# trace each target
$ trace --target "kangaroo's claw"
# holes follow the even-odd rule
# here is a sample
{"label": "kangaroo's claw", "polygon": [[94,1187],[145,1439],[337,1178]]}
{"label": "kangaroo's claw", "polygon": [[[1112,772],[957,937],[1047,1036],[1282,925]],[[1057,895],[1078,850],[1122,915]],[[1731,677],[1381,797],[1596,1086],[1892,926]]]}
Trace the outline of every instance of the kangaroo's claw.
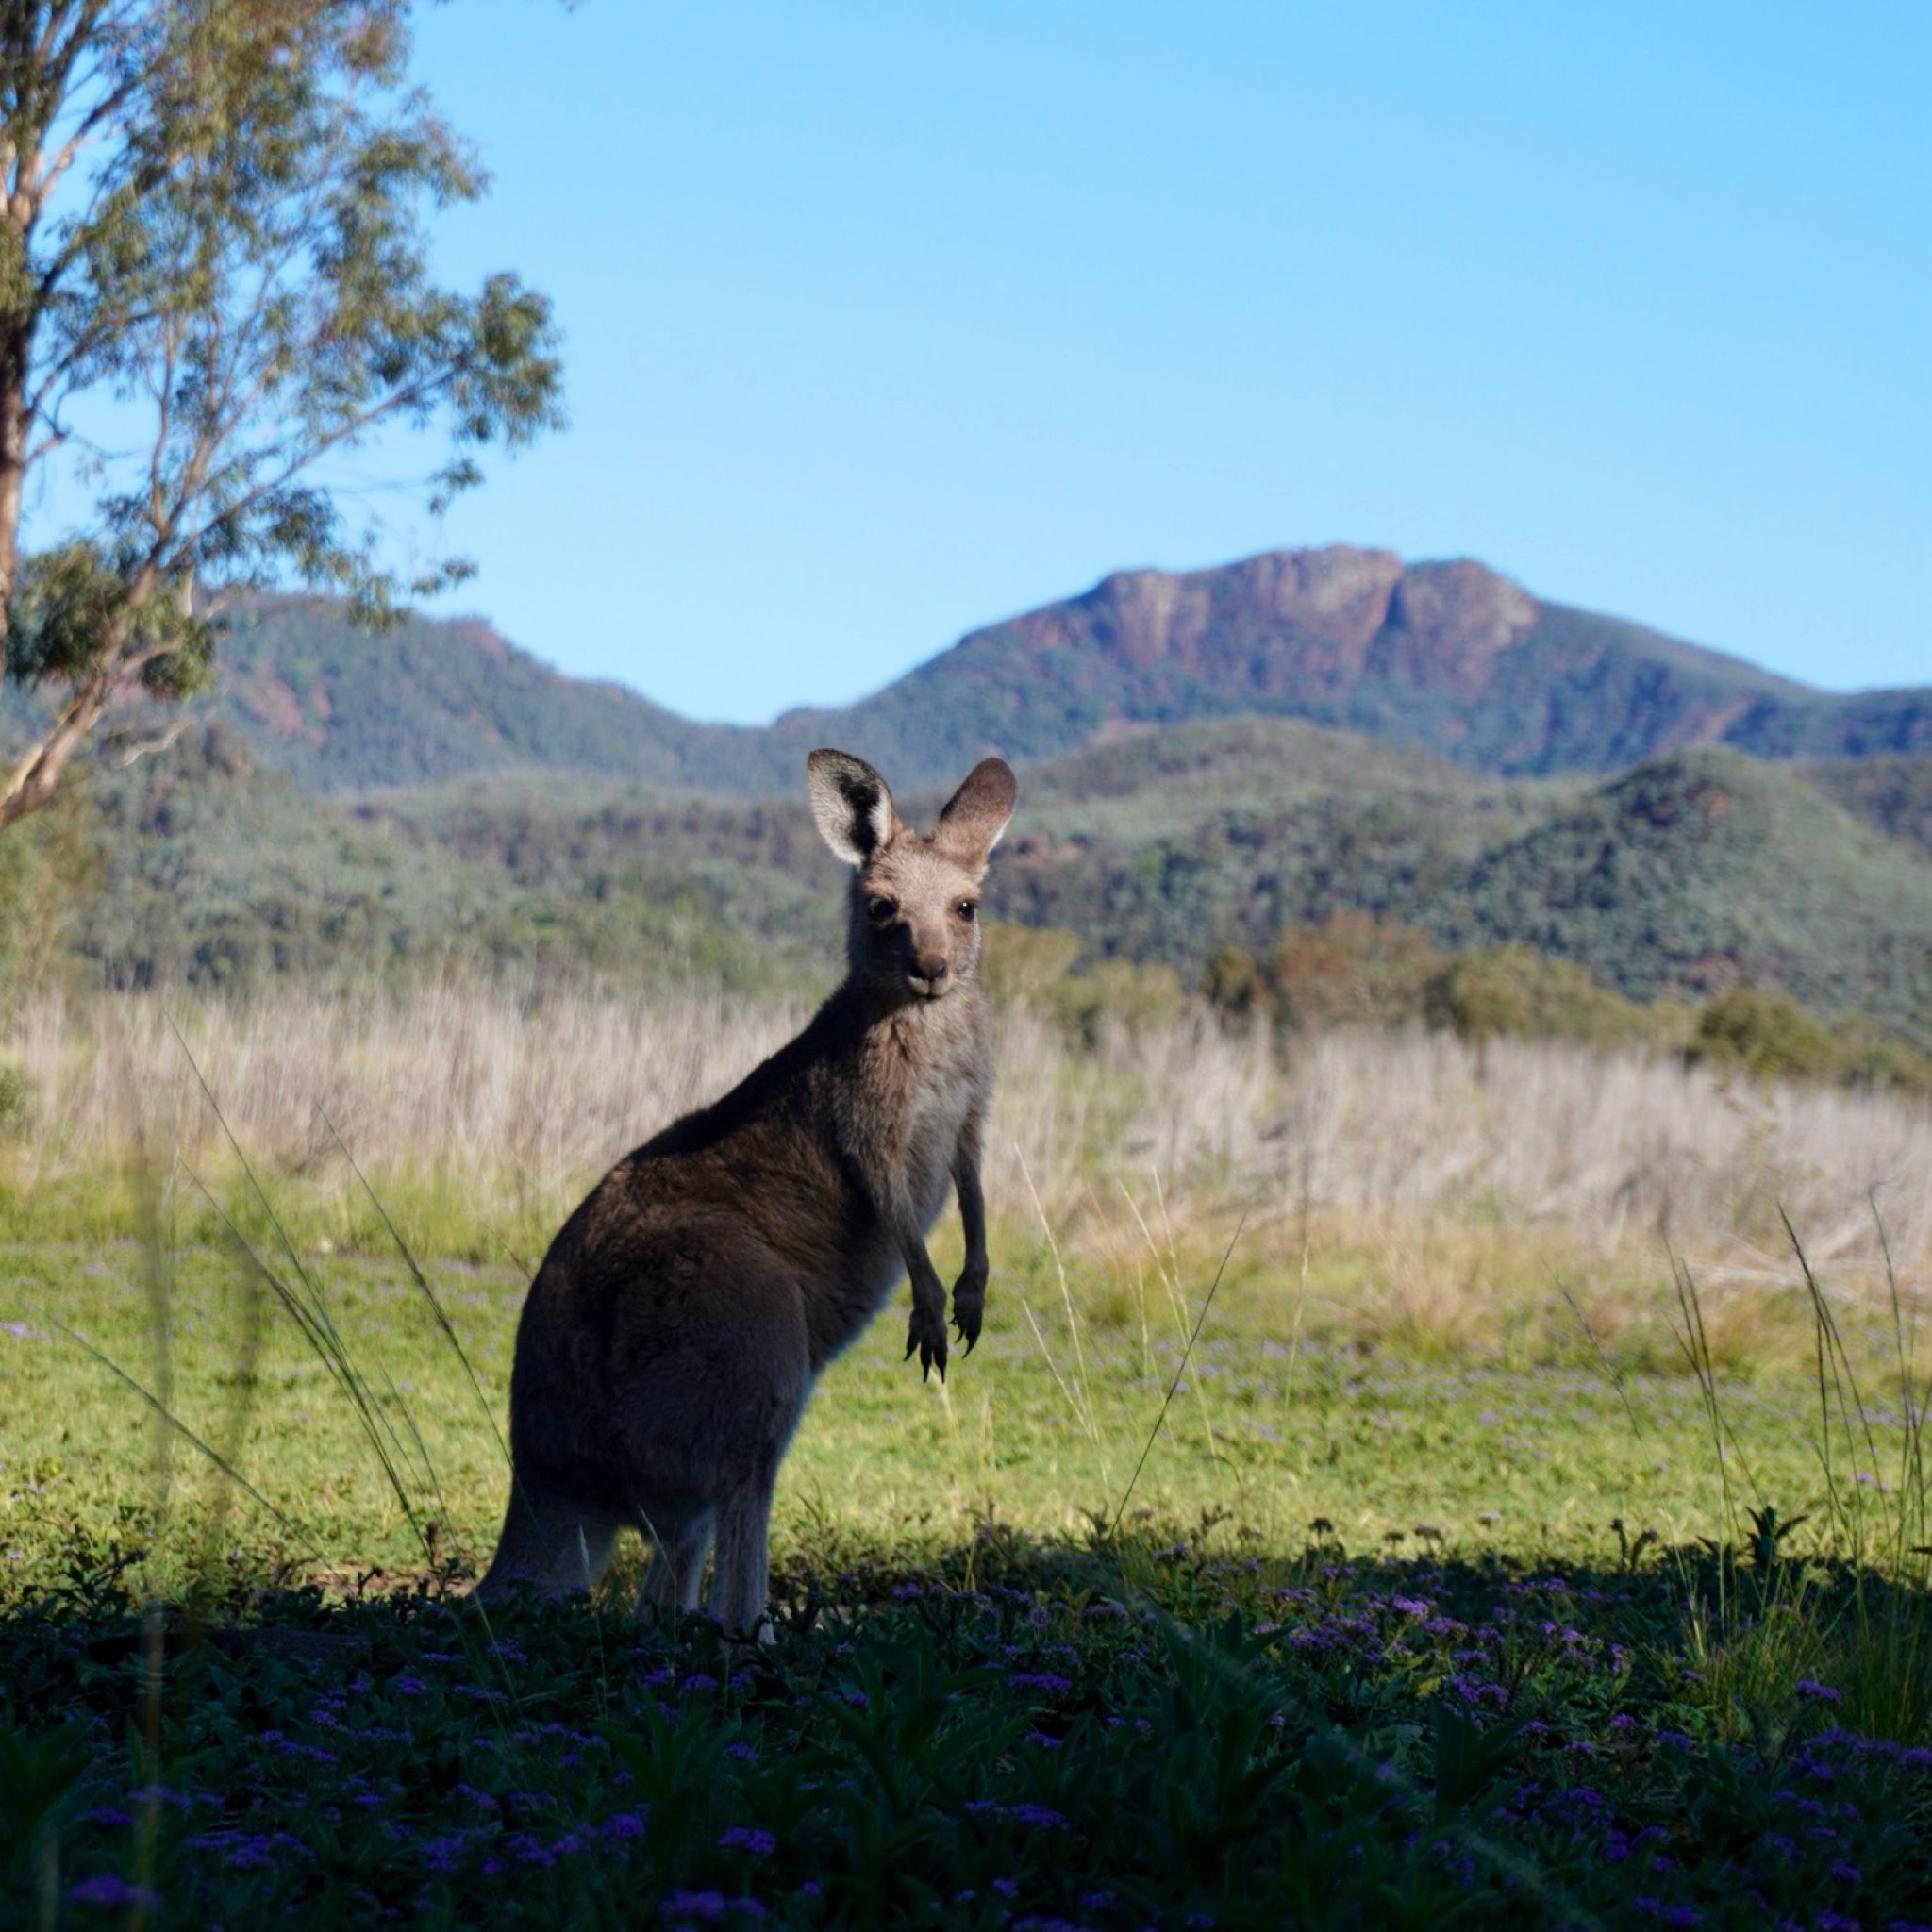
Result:
{"label": "kangaroo's claw", "polygon": [[922,1364],[922,1379],[929,1379],[932,1370],[937,1366],[941,1381],[945,1379],[948,1351],[945,1324],[942,1312],[932,1316],[916,1305],[911,1315],[906,1356],[909,1360],[916,1349]]}
{"label": "kangaroo's claw", "polygon": [[980,1335],[983,1320],[985,1289],[983,1275],[976,1279],[964,1275],[955,1286],[953,1297],[953,1320],[957,1333],[965,1345],[965,1352],[970,1354]]}

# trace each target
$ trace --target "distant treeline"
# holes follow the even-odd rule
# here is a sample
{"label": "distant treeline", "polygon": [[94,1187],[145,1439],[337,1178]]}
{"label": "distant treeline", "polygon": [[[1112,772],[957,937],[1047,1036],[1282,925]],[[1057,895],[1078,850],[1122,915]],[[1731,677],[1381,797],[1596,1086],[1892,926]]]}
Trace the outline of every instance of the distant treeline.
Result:
{"label": "distant treeline", "polygon": [[[1204,1004],[1233,1024],[1261,1018],[1281,1030],[1414,1025],[1660,1051],[1824,1078],[1923,1088],[1932,1041],[1932,759],[1802,773],[1724,753],[1683,755],[1600,786],[1495,784],[1305,726],[1253,720],[1181,727],[1025,770],[1021,821],[988,881],[999,991],[1048,1008],[1078,1041]],[[803,801],[704,798],[608,780],[524,773],[339,802],[308,796],[215,724],[131,770],[106,770],[0,841],[0,1002],[42,989],[190,989],[245,996],[273,985],[399,987],[436,977],[511,984],[596,983],[627,992],[691,980],[806,995],[830,982],[842,951],[842,872],[818,841]]]}
{"label": "distant treeline", "polygon": [[1216,952],[1198,988],[1190,988],[1171,967],[1106,959],[1079,969],[1080,936],[1058,928],[993,927],[989,930],[988,973],[997,997],[1028,1002],[1055,1016],[1074,1041],[1097,1046],[1115,1026],[1131,1031],[1171,1023],[1198,998],[1232,1026],[1264,1022],[1287,1033],[1427,1026],[1478,1043],[1495,1038],[1573,1041],[1601,1051],[1644,1051],[1765,1076],[1807,1078],[1932,1096],[1932,1059],[1863,1017],[1826,1022],[1780,991],[1736,985],[1695,1003],[1669,997],[1643,1004],[1597,984],[1581,967],[1518,943],[1447,954],[1414,927],[1356,910],[1287,930],[1261,955],[1231,943]]}

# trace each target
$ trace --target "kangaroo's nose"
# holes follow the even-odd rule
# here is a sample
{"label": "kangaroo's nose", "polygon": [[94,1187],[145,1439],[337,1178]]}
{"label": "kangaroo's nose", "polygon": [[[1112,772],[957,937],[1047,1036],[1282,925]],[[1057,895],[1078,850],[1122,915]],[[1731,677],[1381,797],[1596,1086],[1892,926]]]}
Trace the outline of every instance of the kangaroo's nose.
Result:
{"label": "kangaroo's nose", "polygon": [[921,952],[915,958],[915,975],[936,990],[949,975],[949,962],[943,954]]}

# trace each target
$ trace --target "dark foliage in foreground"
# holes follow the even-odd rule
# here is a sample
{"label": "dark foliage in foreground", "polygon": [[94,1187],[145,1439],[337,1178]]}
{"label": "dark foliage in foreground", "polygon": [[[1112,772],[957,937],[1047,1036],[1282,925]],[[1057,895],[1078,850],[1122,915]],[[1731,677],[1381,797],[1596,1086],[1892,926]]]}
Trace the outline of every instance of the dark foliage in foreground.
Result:
{"label": "dark foliage in foreground", "polygon": [[[525,1606],[491,1624],[454,1597],[403,1592],[328,1604],[314,1590],[260,1598],[257,1624],[200,1633],[144,1615],[118,1585],[120,1557],[75,1550],[68,1581],[14,1605],[0,1629],[2,1921],[108,1923],[99,1907],[142,1903],[166,1926],[367,1923],[1204,1927],[1644,1924],[1903,1928],[1932,1918],[1932,1754],[1907,1707],[1869,1737],[1845,1728],[1854,1694],[1807,1678],[1766,1699],[1690,1666],[1686,1606],[1721,1605],[1740,1644],[1792,1614],[1795,1569],[1769,1533],[1752,1561],[1633,1546],[1604,1569],[1528,1570],[1499,1560],[1353,1561],[1328,1539],[1292,1558],[1215,1541],[1212,1524],[1178,1541],[1038,1546],[986,1526],[972,1545],[915,1573],[848,1548],[784,1577],[775,1643],[747,1651],[697,1619],[674,1637],[606,1611]],[[1842,1621],[1886,1588],[1843,1567],[1812,1567],[1804,1614]]]}

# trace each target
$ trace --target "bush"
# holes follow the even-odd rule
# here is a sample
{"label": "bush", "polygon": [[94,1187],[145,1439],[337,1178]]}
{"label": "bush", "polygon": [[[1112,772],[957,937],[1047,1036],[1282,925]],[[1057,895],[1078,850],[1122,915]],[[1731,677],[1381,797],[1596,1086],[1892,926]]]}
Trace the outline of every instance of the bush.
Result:
{"label": "bush", "polygon": [[1242,1020],[1268,1009],[1271,1003],[1269,989],[1258,961],[1245,947],[1228,942],[1220,947],[1209,962],[1203,978],[1202,991],[1217,1011]]}
{"label": "bush", "polygon": [[1868,1019],[1853,1019],[1838,1023],[1831,1031],[1838,1057],[1838,1077],[1846,1084],[1932,1096],[1932,1059]]}
{"label": "bush", "polygon": [[1707,1003],[1698,1014],[1685,1053],[1688,1060],[1740,1069],[1761,1076],[1831,1077],[1842,1069],[1841,1052],[1823,1024],[1788,994],[1741,987]]}
{"label": "bush", "polygon": [[1110,1030],[1118,1028],[1134,1035],[1178,1019],[1188,1007],[1188,996],[1176,973],[1170,966],[1107,958],[1077,974],[1069,971],[1084,944],[1078,934],[1058,927],[1032,928],[1004,924],[988,927],[980,969],[991,998],[1002,1005],[1028,1005],[1053,1018],[1074,1044],[1092,1049],[1102,1044]]}
{"label": "bush", "polygon": [[1278,941],[1268,970],[1269,987],[1277,1011],[1288,1024],[1306,1030],[1348,1025],[1396,1025],[1423,1017],[1425,989],[1443,959],[1427,937],[1416,928],[1357,910],[1341,911],[1318,924],[1291,927]]}
{"label": "bush", "polygon": [[71,970],[70,945],[76,918],[100,893],[104,865],[93,805],[84,774],[45,808],[0,834],[0,991],[19,999]]}
{"label": "bush", "polygon": [[980,975],[990,997],[999,1006],[1032,1002],[1049,986],[1066,977],[1084,942],[1078,934],[1058,927],[1030,927],[1008,924],[990,924],[983,934]]}
{"label": "bush", "polygon": [[32,1091],[25,1076],[12,1068],[0,1066],[0,1142],[23,1140],[31,1128],[34,1111]]}
{"label": "bush", "polygon": [[1478,1041],[1498,1036],[1573,1040],[1604,1049],[1641,1044],[1657,1036],[1655,1012],[1598,985],[1584,969],[1573,961],[1544,956],[1523,944],[1510,944],[1450,960],[1431,976],[1424,991],[1424,1015],[1432,1026],[1450,1029],[1465,1040]]}
{"label": "bush", "polygon": [[1064,977],[1044,989],[1041,1003],[1055,1015],[1071,1040],[1090,1049],[1103,1044],[1110,1029],[1119,1028],[1133,1036],[1177,1021],[1185,1011],[1189,1001],[1177,974],[1169,966],[1104,959],[1087,973]]}

